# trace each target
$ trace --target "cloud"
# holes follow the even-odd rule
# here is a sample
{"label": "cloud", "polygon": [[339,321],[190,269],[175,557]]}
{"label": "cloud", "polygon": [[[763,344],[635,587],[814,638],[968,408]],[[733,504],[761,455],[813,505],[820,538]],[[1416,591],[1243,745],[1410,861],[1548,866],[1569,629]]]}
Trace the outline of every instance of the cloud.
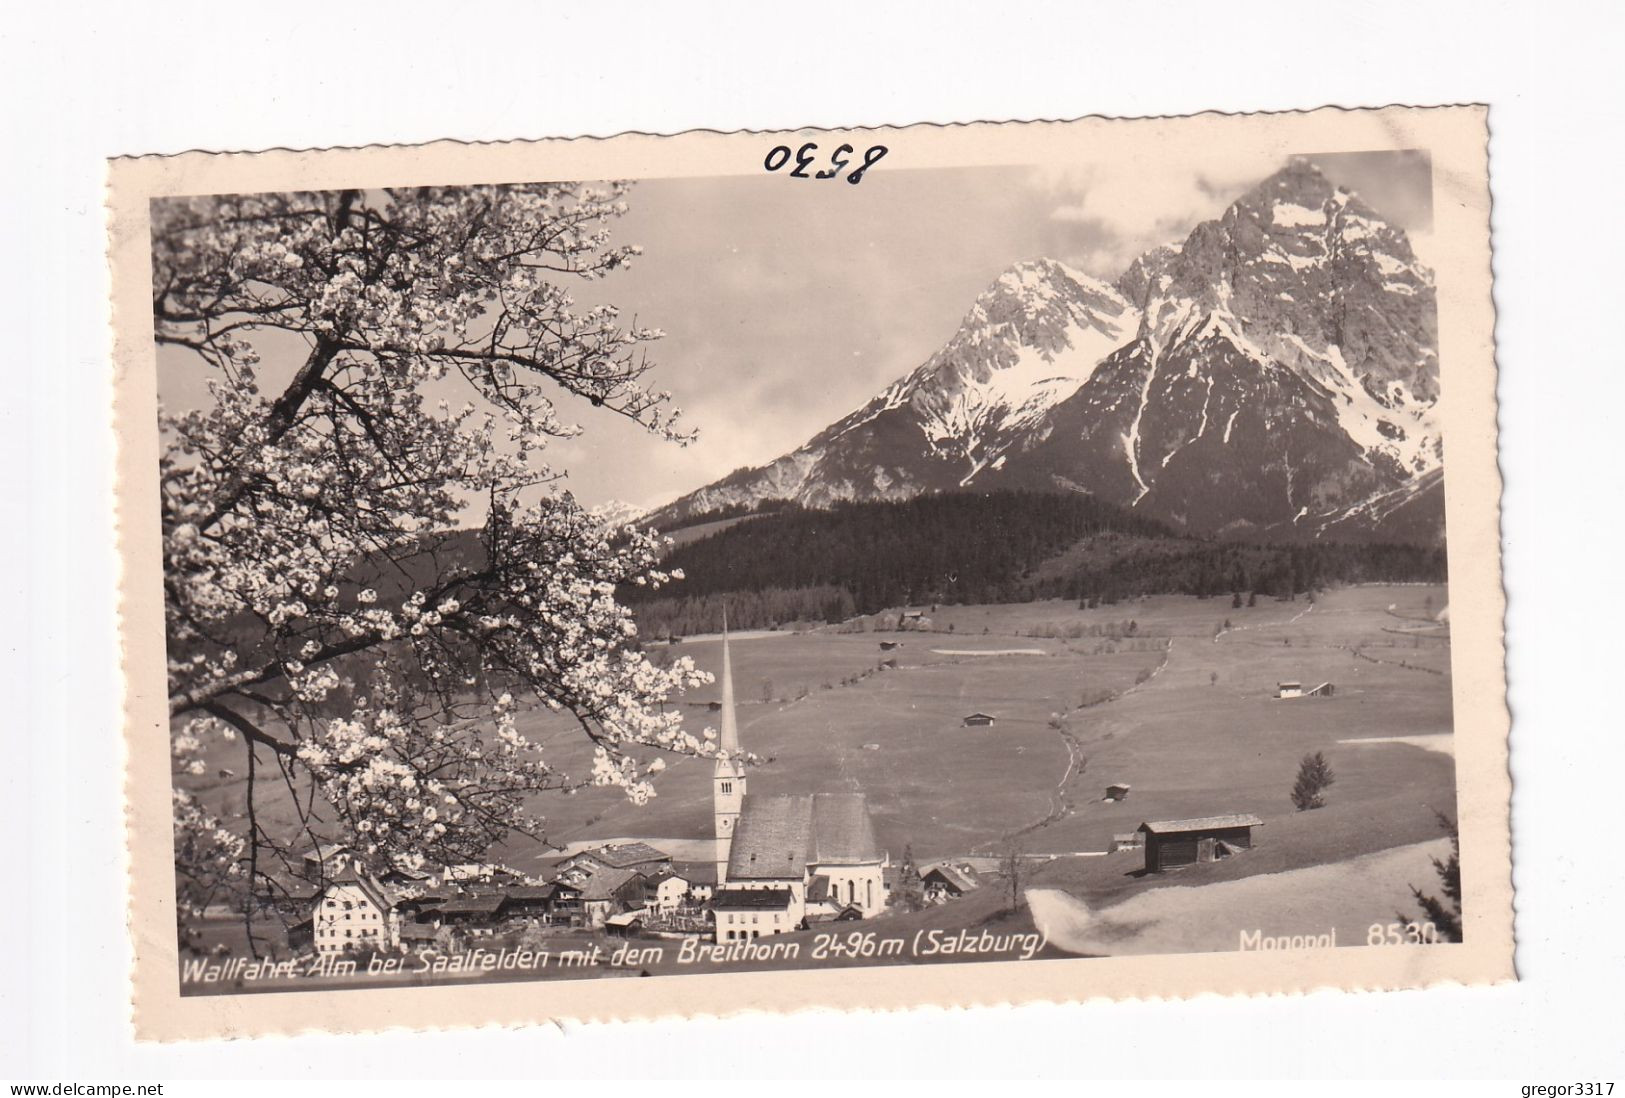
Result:
{"label": "cloud", "polygon": [[1198,222],[1217,216],[1233,200],[1285,160],[1276,154],[1237,159],[1219,170],[1189,162],[1139,158],[1108,163],[1048,165],[1033,168],[1027,183],[1048,205],[1048,226],[1058,257],[1104,279],[1114,279],[1137,257],[1157,245],[1183,239]]}

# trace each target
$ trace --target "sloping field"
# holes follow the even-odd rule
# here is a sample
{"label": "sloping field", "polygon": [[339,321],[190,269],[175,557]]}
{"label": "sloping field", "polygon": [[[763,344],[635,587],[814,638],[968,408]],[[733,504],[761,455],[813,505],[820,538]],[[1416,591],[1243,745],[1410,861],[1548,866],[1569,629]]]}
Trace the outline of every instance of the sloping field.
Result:
{"label": "sloping field", "polygon": [[[1390,656],[1383,640],[1408,641],[1383,631],[1444,601],[1442,588],[1347,588],[1306,600],[1235,609],[1226,600],[1162,597],[1085,612],[1068,602],[939,608],[933,623],[958,622],[954,634],[815,632],[741,639],[732,646],[743,745],[763,760],[748,777],[753,792],[863,791],[870,799],[882,844],[896,857],[910,844],[918,859],[998,852],[1010,840],[1034,855],[1098,851],[1143,820],[1252,811],[1264,819],[1254,852],[1226,863],[1181,871],[1182,884],[1321,864],[1437,837],[1434,811],[1454,813],[1454,766],[1450,754],[1401,742],[1341,743],[1451,733],[1450,676],[1356,655]],[[711,835],[711,765],[703,760],[673,758],[657,782],[658,796],[642,808],[603,788],[537,798],[554,844],[626,836],[697,840]],[[1066,858],[1045,869],[1048,886],[1075,891],[1089,901],[1159,886],[1124,876],[1133,865],[1114,858]],[[244,744],[220,744],[209,776],[189,782],[217,812],[241,816]],[[574,776],[590,772],[590,747],[572,724],[540,714],[526,718],[554,764]],[[1297,814],[1286,798],[1301,756],[1324,750],[1338,777],[1323,811]],[[1103,631],[1132,619],[1136,637],[1059,639],[1026,635],[1052,621]],[[526,870],[557,852],[536,841],[518,837],[491,855]],[[692,725],[713,724],[714,685],[678,701]],[[1277,700],[1276,682],[1335,683],[1334,697]],[[671,648],[713,672],[720,665],[720,643],[698,639]],[[293,814],[285,796],[260,805],[261,824],[291,829]],[[1131,799],[1115,804],[1099,800],[1112,781],[1132,784]],[[975,710],[998,718],[991,728],[963,729],[960,719]],[[1044,655],[992,655],[1007,648],[1036,649]],[[1445,668],[1447,648],[1432,651]]]}
{"label": "sloping field", "polygon": [[1097,908],[1059,890],[1030,889],[1026,894],[1034,923],[1054,946],[1077,955],[1108,955],[1236,951],[1245,933],[1267,937],[1325,936],[1338,946],[1365,945],[1370,926],[1395,922],[1399,913],[1418,915],[1410,886],[1437,895],[1439,884],[1430,859],[1449,857],[1448,839],[1407,845],[1329,865],[1263,874],[1197,887],[1164,887],[1144,892],[1109,907]]}

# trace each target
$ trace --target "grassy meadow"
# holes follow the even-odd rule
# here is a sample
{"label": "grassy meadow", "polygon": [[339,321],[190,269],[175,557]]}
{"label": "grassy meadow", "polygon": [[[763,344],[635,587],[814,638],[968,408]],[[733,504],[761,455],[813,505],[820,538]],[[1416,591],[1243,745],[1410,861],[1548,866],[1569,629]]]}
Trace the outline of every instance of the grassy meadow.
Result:
{"label": "grassy meadow", "polygon": [[[1061,890],[1096,910],[1172,885],[1187,887],[1307,869],[1440,839],[1435,812],[1455,812],[1448,627],[1431,620],[1447,598],[1441,586],[1370,586],[1331,590],[1317,598],[1232,608],[1228,600],[1163,595],[1085,611],[1068,602],[925,608],[931,631],[851,632],[837,628],[745,635],[731,643],[742,743],[761,760],[748,774],[752,793],[855,791],[867,794],[880,840],[895,860],[910,845],[917,860],[1021,852],[1032,857],[1028,886]],[[670,758],[650,803],[637,807],[607,788],[538,798],[552,845],[605,839],[700,840],[711,836],[711,764],[693,758]],[[1092,857],[1144,820],[1239,813],[1262,817],[1252,852],[1221,862],[1143,878],[1138,852]],[[574,775],[590,770],[590,751],[576,728],[554,715],[536,712],[521,720],[555,765]],[[190,783],[216,811],[240,816],[243,743],[221,745],[220,768]],[[1298,813],[1287,798],[1300,758],[1324,751],[1337,775],[1324,809]],[[993,888],[942,909],[891,918],[904,923],[994,919],[1002,925],[1031,926],[1030,914],[1001,915]],[[536,874],[557,857],[555,846],[517,836],[490,856]],[[720,669],[720,641],[696,637],[669,648],[713,672]],[[714,724],[715,685],[674,701],[696,725]],[[1335,684],[1331,698],[1277,699],[1276,683]],[[260,808],[260,821],[291,828],[291,808],[274,798]],[[1127,801],[1103,802],[1104,787],[1120,781],[1133,786]],[[997,717],[992,727],[964,728],[961,718],[979,710]],[[1381,742],[1397,736],[1430,737],[1416,742]],[[1135,634],[1114,637],[1131,620]]]}

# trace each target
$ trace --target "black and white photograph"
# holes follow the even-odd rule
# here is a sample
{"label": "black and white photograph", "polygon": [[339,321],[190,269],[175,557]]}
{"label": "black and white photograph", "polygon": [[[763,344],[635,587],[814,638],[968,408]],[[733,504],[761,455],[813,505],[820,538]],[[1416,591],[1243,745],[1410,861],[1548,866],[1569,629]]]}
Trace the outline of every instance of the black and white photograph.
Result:
{"label": "black and white photograph", "polygon": [[1444,436],[1431,149],[1235,151],[1200,145],[1143,161],[912,167],[881,140],[810,138],[759,145],[760,167],[745,175],[163,196],[149,206],[178,970],[182,996],[1231,952],[1445,949],[1472,934],[1460,870]]}
{"label": "black and white photograph", "polygon": [[4,29],[6,392],[0,406],[6,766],[1,767],[0,1093],[155,1098],[635,1085],[660,1091],[1058,1091],[1081,1079],[1155,1096],[1390,1093],[1440,1098],[1610,1098],[1625,1080],[1617,1004],[1625,957],[1616,833],[1620,414],[1625,386],[1611,323],[1625,294],[1615,10],[1587,0],[1540,5],[1199,3],[423,5],[74,5],[17,10]]}

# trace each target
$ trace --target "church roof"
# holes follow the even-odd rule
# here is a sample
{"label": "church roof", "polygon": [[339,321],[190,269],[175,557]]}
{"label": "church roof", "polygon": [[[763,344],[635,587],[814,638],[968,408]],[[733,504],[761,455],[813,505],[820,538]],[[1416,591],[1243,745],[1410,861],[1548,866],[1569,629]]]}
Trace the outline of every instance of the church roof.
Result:
{"label": "church roof", "polygon": [[861,794],[821,793],[767,796],[747,794],[743,802],[741,816],[730,845],[728,879],[803,879],[809,866],[879,862],[880,853],[865,799]]}

